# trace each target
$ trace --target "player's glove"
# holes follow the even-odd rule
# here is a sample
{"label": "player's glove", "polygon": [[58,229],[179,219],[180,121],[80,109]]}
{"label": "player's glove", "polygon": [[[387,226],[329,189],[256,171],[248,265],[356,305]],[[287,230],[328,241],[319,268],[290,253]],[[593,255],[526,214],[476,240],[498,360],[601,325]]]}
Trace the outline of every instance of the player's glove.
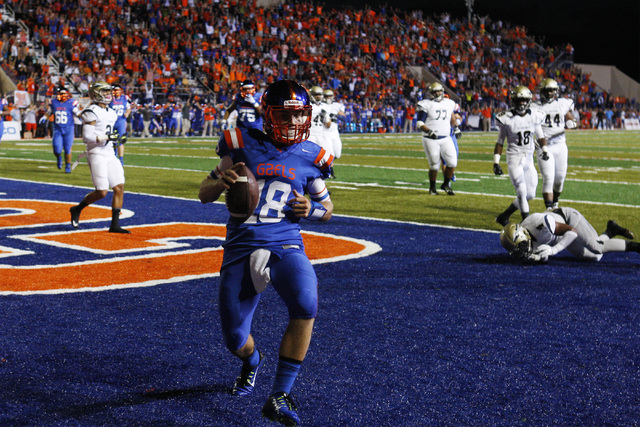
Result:
{"label": "player's glove", "polygon": [[462,138],[462,133],[460,129],[456,126],[454,129],[454,136],[458,139]]}
{"label": "player's glove", "polygon": [[541,159],[544,161],[545,161],[549,160],[549,156],[547,151],[543,151],[541,155]]}
{"label": "player's glove", "polygon": [[438,137],[436,133],[433,130],[429,129],[423,134],[428,138],[431,139],[437,139]]}
{"label": "player's glove", "polygon": [[557,252],[555,248],[551,246],[544,244],[537,247],[534,253],[534,254],[538,256],[541,260],[544,259],[548,259],[548,257],[555,255]]}
{"label": "player's glove", "polygon": [[116,141],[118,140],[120,135],[119,135],[118,131],[114,131],[114,132],[109,133],[105,136],[107,136],[107,141]]}
{"label": "player's glove", "polygon": [[503,175],[503,171],[501,167],[498,163],[494,163],[493,168],[494,174],[498,176],[501,175]]}
{"label": "player's glove", "polygon": [[127,136],[124,136],[120,138],[120,142],[121,144],[125,144],[127,141]]}
{"label": "player's glove", "polygon": [[255,108],[259,107],[259,104],[256,102],[254,97],[252,96],[254,95],[247,94],[244,98],[245,102],[249,103],[255,107]]}
{"label": "player's glove", "polygon": [[544,263],[548,261],[548,257],[542,257],[539,255],[534,253],[529,256],[528,260],[535,262]]}

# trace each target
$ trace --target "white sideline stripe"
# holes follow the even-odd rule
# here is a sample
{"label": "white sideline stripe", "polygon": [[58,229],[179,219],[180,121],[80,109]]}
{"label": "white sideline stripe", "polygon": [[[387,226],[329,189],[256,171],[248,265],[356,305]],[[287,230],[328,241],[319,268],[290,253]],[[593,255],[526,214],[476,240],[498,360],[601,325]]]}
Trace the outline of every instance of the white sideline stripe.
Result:
{"label": "white sideline stripe", "polygon": [[[348,187],[344,188],[354,190],[360,187],[371,187],[380,188],[399,189],[412,190],[424,192],[428,192],[429,188],[424,188],[404,186],[397,186],[385,185],[374,183],[369,183],[365,184],[334,181],[336,184],[348,186],[349,185],[354,186],[350,188]],[[606,202],[600,202],[579,200],[563,199],[564,202],[579,203],[596,205],[600,205],[633,208],[640,208],[640,205],[631,205]],[[516,196],[511,195],[487,193],[469,192],[455,190],[456,194],[464,194],[482,196],[493,197],[508,198],[512,199]],[[398,221],[402,223],[406,221]]]}

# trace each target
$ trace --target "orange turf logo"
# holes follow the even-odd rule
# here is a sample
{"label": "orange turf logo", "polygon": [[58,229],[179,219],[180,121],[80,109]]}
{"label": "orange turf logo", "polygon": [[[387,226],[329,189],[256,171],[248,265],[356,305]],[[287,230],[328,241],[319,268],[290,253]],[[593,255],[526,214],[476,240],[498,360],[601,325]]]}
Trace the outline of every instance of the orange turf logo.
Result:
{"label": "orange turf logo", "polygon": [[[215,276],[219,275],[222,259],[222,244],[224,240],[226,229],[224,224],[178,222],[130,226],[132,233],[128,235],[108,233],[106,229],[37,233],[33,228],[49,225],[68,223],[70,203],[51,201],[0,199],[0,231],[9,232],[4,242],[28,242],[29,250],[15,248],[10,245],[0,245],[0,294],[60,293],[148,286]],[[371,242],[339,236],[302,232],[307,254],[313,263],[326,263],[367,256],[379,251],[381,247]],[[61,248],[73,254],[88,254],[94,257],[83,261],[74,261],[72,255],[67,262],[35,265],[10,265],[13,257],[27,257],[37,252],[44,253],[51,247]],[[83,210],[82,222],[103,221],[108,224],[111,216],[110,209],[98,206],[90,206]],[[206,247],[195,248],[190,244],[195,240],[208,240]]]}

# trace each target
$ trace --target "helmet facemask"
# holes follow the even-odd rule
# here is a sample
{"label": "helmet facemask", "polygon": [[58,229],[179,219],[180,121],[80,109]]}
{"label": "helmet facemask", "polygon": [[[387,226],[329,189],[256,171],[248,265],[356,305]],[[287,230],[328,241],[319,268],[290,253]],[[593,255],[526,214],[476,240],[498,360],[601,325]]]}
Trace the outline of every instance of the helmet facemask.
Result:
{"label": "helmet facemask", "polygon": [[527,111],[529,107],[532,100],[532,95],[531,91],[527,88],[523,86],[519,86],[511,92],[511,100],[513,108],[518,115],[524,115]]}
{"label": "helmet facemask", "polygon": [[243,98],[249,95],[253,96],[255,93],[255,86],[252,85],[249,85],[241,87],[240,94]]}
{"label": "helmet facemask", "polygon": [[522,260],[528,260],[533,252],[533,241],[528,230],[519,224],[508,224],[503,230],[500,235],[500,240],[503,247],[508,251],[510,255]]}
{"label": "helmet facemask", "polygon": [[62,89],[58,91],[57,96],[58,101],[63,102],[64,102],[71,98],[70,97],[68,90],[64,89]]}
{"label": "helmet facemask", "polygon": [[324,99],[324,95],[323,91],[320,87],[316,86],[315,86],[310,89],[310,93],[313,103],[318,104],[320,104]]}
{"label": "helmet facemask", "polygon": [[295,105],[295,101],[288,101],[292,104],[288,106],[268,106],[265,112],[265,131],[274,140],[284,145],[292,145],[307,140],[310,134],[312,107],[309,105]]}
{"label": "helmet facemask", "polygon": [[113,97],[112,93],[113,93],[111,85],[105,82],[97,82],[90,86],[89,93],[90,97],[94,102],[104,104],[108,104],[112,101]]}
{"label": "helmet facemask", "polygon": [[433,82],[429,87],[429,93],[432,100],[436,102],[440,102],[444,97],[444,88],[440,83],[436,82]]}
{"label": "helmet facemask", "polygon": [[113,89],[112,94],[114,98],[118,98],[122,96],[123,92],[123,90],[121,87],[117,86],[115,87],[113,87]]}

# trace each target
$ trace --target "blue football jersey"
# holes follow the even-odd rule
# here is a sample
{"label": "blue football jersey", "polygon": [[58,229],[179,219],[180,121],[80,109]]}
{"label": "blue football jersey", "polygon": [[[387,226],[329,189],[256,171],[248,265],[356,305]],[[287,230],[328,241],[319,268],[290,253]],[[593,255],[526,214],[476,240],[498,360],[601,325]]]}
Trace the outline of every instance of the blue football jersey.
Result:
{"label": "blue football jersey", "polygon": [[70,127],[74,127],[74,116],[73,112],[75,108],[79,105],[77,100],[69,99],[63,102],[59,101],[59,100],[55,98],[51,100],[51,112],[54,117],[53,124],[55,129],[65,129]]}
{"label": "blue football jersey", "polygon": [[[306,141],[279,149],[273,145],[267,135],[260,131],[235,128],[223,132],[216,149],[219,157],[230,156],[234,163],[243,162],[254,174],[259,186],[260,198],[253,215],[246,222],[241,222],[231,217],[228,222],[223,266],[260,248],[266,248],[277,254],[290,246],[303,246],[299,223],[300,219],[293,214],[287,201],[294,197],[293,190],[301,194],[310,194],[309,188],[314,181],[327,178],[330,174],[333,157],[315,143]],[[318,202],[330,200],[328,192],[323,184],[324,190],[310,195],[311,199]]]}
{"label": "blue football jersey", "polygon": [[263,130],[263,117],[257,112],[255,107],[250,103],[244,100],[244,98],[239,94],[237,94],[234,99],[238,115],[236,121],[236,126],[245,129],[252,129]]}
{"label": "blue football jersey", "polygon": [[126,121],[124,115],[130,105],[129,101],[127,99],[126,95],[122,95],[117,98],[113,98],[109,105],[116,113],[118,117],[117,122]]}

